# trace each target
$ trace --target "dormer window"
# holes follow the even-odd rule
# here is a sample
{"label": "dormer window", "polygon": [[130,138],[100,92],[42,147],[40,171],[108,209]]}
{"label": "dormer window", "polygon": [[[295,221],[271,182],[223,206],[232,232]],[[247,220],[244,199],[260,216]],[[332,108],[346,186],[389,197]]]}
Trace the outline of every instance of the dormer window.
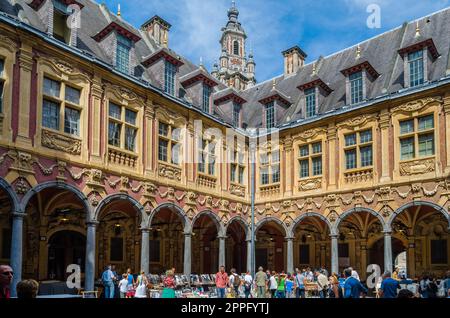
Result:
{"label": "dormer window", "polygon": [[166,60],[165,63],[165,72],[164,87],[164,91],[168,94],[174,96],[175,94],[175,80],[176,72],[177,70],[175,65],[170,62]]}
{"label": "dormer window", "polygon": [[233,104],[233,115],[232,122],[234,127],[240,127],[240,117],[241,105],[235,102]]}
{"label": "dormer window", "polygon": [[67,25],[67,20],[69,16],[68,13],[68,7],[66,4],[59,1],[53,1],[54,6],[53,15],[53,37],[58,40],[68,44],[70,43],[70,30]]}
{"label": "dormer window", "polygon": [[116,65],[116,68],[121,72],[125,73],[129,73],[130,49],[131,50],[132,45],[132,41],[129,39],[119,34],[117,36]]}
{"label": "dormer window", "polygon": [[275,127],[275,105],[274,101],[273,101],[266,104],[265,109],[266,124],[266,128],[271,129]]}
{"label": "dormer window", "polygon": [[351,100],[351,104],[357,104],[363,101],[364,97],[363,90],[363,73],[362,71],[351,74],[349,77],[350,87]]}
{"label": "dormer window", "polygon": [[317,100],[316,87],[305,90],[304,94],[305,94],[306,114],[306,118],[308,118],[316,116],[317,110],[316,112],[317,104]]}
{"label": "dormer window", "polygon": [[409,74],[409,79],[410,87],[414,87],[420,85],[424,83],[424,67],[423,50],[418,50],[420,51],[413,52],[408,54]]}
{"label": "dormer window", "polygon": [[400,49],[398,52],[404,61],[404,79],[405,87],[415,87],[423,84],[428,81],[428,71],[431,67],[433,62],[439,57],[439,54],[433,40],[431,38]]}
{"label": "dormer window", "polygon": [[210,108],[211,96],[212,88],[208,85],[204,83],[203,86],[203,98],[202,109],[205,113],[209,113],[210,112]]}

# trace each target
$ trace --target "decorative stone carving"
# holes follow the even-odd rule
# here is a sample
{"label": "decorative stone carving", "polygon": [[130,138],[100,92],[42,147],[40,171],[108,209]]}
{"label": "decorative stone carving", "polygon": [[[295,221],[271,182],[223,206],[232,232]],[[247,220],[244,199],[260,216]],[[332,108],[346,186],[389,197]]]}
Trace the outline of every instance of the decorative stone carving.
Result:
{"label": "decorative stone carving", "polygon": [[202,175],[198,175],[197,180],[197,184],[200,186],[215,189],[217,184],[217,180],[215,177],[201,174]]}
{"label": "decorative stone carving", "polygon": [[392,110],[392,113],[401,112],[412,112],[420,110],[429,105],[433,103],[439,103],[439,105],[442,101],[442,98],[438,96],[439,97],[430,97],[413,101],[402,105],[397,107]]}
{"label": "decorative stone carving", "polygon": [[22,195],[26,194],[30,189],[30,185],[28,183],[25,178],[20,177],[17,181],[15,187],[16,193]]}
{"label": "decorative stone carving", "polygon": [[345,173],[344,175],[344,179],[346,183],[354,183],[367,182],[373,180],[374,176],[373,173],[373,169],[363,169],[365,170],[360,170],[352,172]]}
{"label": "decorative stone carving", "polygon": [[65,176],[65,174],[67,167],[67,163],[63,161],[58,160],[57,164],[58,174],[57,179],[63,181],[67,179]]}
{"label": "decorative stone carving", "polygon": [[138,156],[130,153],[121,151],[117,149],[108,148],[108,159],[110,163],[113,163],[119,165],[123,165],[128,167],[135,168],[137,163]]}
{"label": "decorative stone carving", "polygon": [[246,187],[239,185],[235,184],[231,184],[230,186],[230,190],[231,194],[241,197],[245,197],[246,191]]}
{"label": "decorative stone carving", "polygon": [[160,163],[159,166],[159,176],[162,177],[173,180],[180,181],[181,181],[181,169],[169,165],[165,165]]}
{"label": "decorative stone carving", "polygon": [[317,179],[301,180],[299,182],[299,191],[309,191],[318,189],[322,187],[322,178],[315,178]]}
{"label": "decorative stone carving", "polygon": [[350,119],[344,122],[339,124],[338,127],[341,128],[345,127],[353,129],[353,128],[365,125],[367,122],[377,117],[373,114],[370,115],[361,115]]}
{"label": "decorative stone carving", "polygon": [[82,144],[81,140],[73,138],[60,134],[43,129],[42,132],[42,136],[41,141],[43,146],[52,149],[65,152],[74,155],[81,155],[81,148]]}
{"label": "decorative stone carving", "polygon": [[435,159],[427,159],[425,160],[418,160],[407,162],[400,163],[400,175],[403,176],[409,176],[434,172],[436,168],[435,161]]}
{"label": "decorative stone carving", "polygon": [[324,128],[314,128],[316,129],[311,129],[306,131],[299,134],[298,137],[304,140],[307,140],[315,137],[319,134],[322,133],[326,133],[327,130]]}

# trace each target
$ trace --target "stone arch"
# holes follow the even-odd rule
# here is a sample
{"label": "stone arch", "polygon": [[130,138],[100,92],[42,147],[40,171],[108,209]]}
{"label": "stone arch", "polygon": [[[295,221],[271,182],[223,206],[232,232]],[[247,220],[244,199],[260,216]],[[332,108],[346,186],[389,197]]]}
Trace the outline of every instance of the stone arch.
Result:
{"label": "stone arch", "polygon": [[316,217],[320,219],[325,222],[328,227],[330,231],[330,234],[333,230],[333,227],[330,221],[323,215],[319,213],[315,212],[310,212],[308,213],[302,214],[301,216],[297,217],[289,228],[288,237],[294,237],[294,232],[297,227],[302,221],[308,217]]}
{"label": "stone arch", "polygon": [[390,217],[387,223],[388,228],[392,228],[393,223],[397,217],[398,216],[404,211],[409,208],[413,207],[422,206],[427,206],[432,208],[443,215],[448,222],[449,227],[448,227],[450,230],[450,214],[442,207],[434,203],[425,201],[414,201],[416,202],[411,202],[404,205],[397,209]]}
{"label": "stone arch", "polygon": [[159,211],[160,210],[164,208],[168,208],[173,209],[173,210],[181,219],[182,224],[183,224],[185,234],[186,233],[191,233],[191,227],[192,229],[191,223],[188,218],[185,211],[180,207],[177,205],[173,203],[168,202],[159,205],[153,209],[148,218],[148,223],[147,221],[146,226],[147,228],[151,228],[151,225],[155,216]]}
{"label": "stone arch", "polygon": [[22,199],[20,206],[20,211],[25,213],[26,207],[33,196],[46,189],[51,188],[61,189],[69,191],[76,195],[82,203],[86,211],[86,222],[90,222],[92,217],[92,211],[91,206],[88,199],[84,193],[76,187],[71,185],[64,182],[56,181],[50,181],[52,182],[47,182],[39,184],[34,187],[28,191]]}
{"label": "stone arch", "polygon": [[116,193],[118,194],[113,194],[108,196],[101,200],[99,204],[96,208],[94,213],[93,220],[97,221],[101,211],[108,204],[114,201],[124,200],[130,202],[136,210],[140,217],[142,223],[145,219],[146,215],[144,207],[135,199],[130,196],[130,195],[122,193]]}
{"label": "stone arch", "polygon": [[261,220],[256,224],[255,229],[255,233],[257,233],[261,227],[270,222],[273,222],[281,226],[284,231],[284,235],[286,235],[286,237],[289,233],[289,231],[285,224],[280,220],[274,217],[268,217]]}
{"label": "stone arch", "polygon": [[7,181],[0,177],[0,189],[2,189],[6,192],[10,199],[13,210],[12,212],[19,212],[23,213],[24,211],[25,210],[21,210],[21,207],[20,202],[15,192],[12,187]]}
{"label": "stone arch", "polygon": [[338,235],[339,231],[339,227],[340,223],[344,220],[350,215],[354,213],[360,213],[365,212],[370,214],[376,217],[380,222],[383,228],[383,231],[388,232],[392,229],[388,225],[380,214],[373,210],[368,208],[358,207],[360,208],[355,208],[348,210],[339,216],[335,223],[333,229],[332,227],[331,235]]}
{"label": "stone arch", "polygon": [[240,216],[236,216],[232,218],[231,218],[224,228],[224,233],[226,234],[230,225],[235,222],[240,223],[243,228],[246,235],[246,239],[249,240],[251,239],[251,233],[249,226],[245,220]]}
{"label": "stone arch", "polygon": [[225,227],[222,223],[218,215],[209,210],[204,210],[196,215],[192,220],[191,225],[191,233],[196,221],[201,217],[205,215],[210,217],[216,225],[218,233],[218,237],[224,237],[226,236]]}

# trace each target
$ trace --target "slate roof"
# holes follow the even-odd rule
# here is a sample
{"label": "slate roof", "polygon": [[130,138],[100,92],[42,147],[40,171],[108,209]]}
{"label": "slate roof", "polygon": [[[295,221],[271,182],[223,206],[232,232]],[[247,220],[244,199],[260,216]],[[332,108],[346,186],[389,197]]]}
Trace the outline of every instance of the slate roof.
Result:
{"label": "slate roof", "polygon": [[[260,102],[273,94],[273,81],[276,80],[276,93],[293,104],[287,109],[282,121],[276,124],[280,126],[290,123],[303,121],[300,99],[302,92],[298,87],[319,79],[332,90],[318,107],[319,115],[339,110],[345,106],[345,77],[340,71],[367,61],[379,75],[368,87],[367,96],[369,100],[403,90],[403,59],[398,50],[432,39],[439,55],[430,66],[428,76],[431,83],[450,75],[450,7],[416,21],[404,24],[397,28],[329,56],[320,58],[304,66],[295,74],[287,76],[281,75],[254,86],[242,92],[233,92],[246,101],[242,108],[242,121],[250,127],[261,127],[264,107]],[[108,64],[113,63],[93,37],[112,22],[141,38],[135,44],[136,60],[141,63],[147,58],[162,49],[147,32],[133,26],[108,10],[106,6],[97,3],[92,0],[76,0],[85,7],[81,11],[82,28],[78,30],[78,48]],[[0,11],[17,18],[38,30],[46,33],[46,28],[39,18],[35,10],[28,5],[26,0],[0,0]],[[172,55],[179,57],[182,63],[179,78],[186,79],[185,75],[199,73],[199,67],[172,50],[166,49]],[[133,75],[151,83],[155,81],[145,67],[139,65]],[[223,97],[231,92],[221,83],[214,87],[213,99]],[[225,120],[228,115],[214,109],[213,115]],[[420,35],[416,37],[417,21],[420,29]],[[356,59],[358,47],[361,55]],[[190,102],[189,96],[185,96],[184,100]]]}

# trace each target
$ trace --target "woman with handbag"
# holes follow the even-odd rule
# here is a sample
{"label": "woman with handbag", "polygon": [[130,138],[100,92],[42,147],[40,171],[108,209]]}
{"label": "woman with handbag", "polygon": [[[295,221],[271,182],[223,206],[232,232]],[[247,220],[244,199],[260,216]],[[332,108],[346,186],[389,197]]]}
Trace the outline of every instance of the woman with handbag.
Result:
{"label": "woman with handbag", "polygon": [[171,270],[170,270],[166,272],[166,277],[163,282],[164,286],[163,292],[162,293],[161,298],[176,298],[175,294],[176,282],[175,284],[174,272]]}

